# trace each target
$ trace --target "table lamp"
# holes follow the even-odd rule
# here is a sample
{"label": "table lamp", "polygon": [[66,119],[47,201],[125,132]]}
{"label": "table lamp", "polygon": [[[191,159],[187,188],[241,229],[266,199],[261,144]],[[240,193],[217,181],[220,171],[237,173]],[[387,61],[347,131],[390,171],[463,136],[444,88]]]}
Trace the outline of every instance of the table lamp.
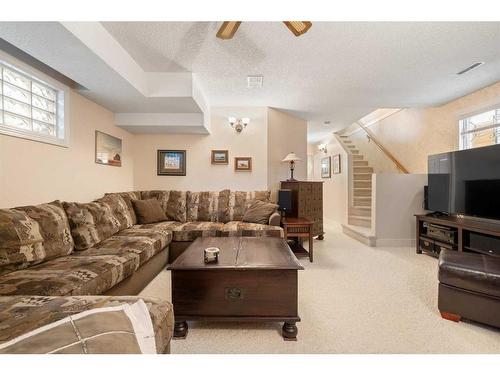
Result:
{"label": "table lamp", "polygon": [[289,162],[290,164],[291,178],[286,181],[297,181],[294,177],[293,175],[296,161],[301,161],[301,160],[294,152],[290,152],[282,161],[283,162]]}

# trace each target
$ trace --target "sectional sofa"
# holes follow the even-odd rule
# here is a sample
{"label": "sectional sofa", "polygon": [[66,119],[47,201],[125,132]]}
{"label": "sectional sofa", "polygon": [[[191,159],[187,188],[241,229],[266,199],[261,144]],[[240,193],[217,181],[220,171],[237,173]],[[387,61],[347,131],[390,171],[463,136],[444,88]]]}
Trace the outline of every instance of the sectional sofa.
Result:
{"label": "sectional sofa", "polygon": [[[196,238],[206,236],[268,236],[283,237],[283,232],[279,225],[280,218],[278,214],[272,214],[267,225],[242,222],[244,212],[253,200],[269,201],[270,193],[266,191],[243,192],[224,190],[219,192],[161,191],[157,190],[111,193],[90,203],[61,202],[57,201],[39,205],[0,210],[0,343],[66,316],[94,307],[102,307],[135,301],[138,297],[120,297],[138,294],[170,261],[174,259]],[[152,317],[158,352],[168,352],[173,328],[173,313],[171,303],[162,300],[144,299]],[[158,199],[169,221],[146,224],[138,224],[131,200]],[[113,297],[98,296],[105,294]]]}

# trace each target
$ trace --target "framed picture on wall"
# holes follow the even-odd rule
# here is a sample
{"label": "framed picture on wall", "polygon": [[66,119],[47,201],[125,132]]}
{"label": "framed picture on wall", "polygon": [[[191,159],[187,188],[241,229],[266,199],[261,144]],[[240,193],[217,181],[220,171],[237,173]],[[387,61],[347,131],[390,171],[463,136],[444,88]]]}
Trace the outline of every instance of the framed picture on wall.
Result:
{"label": "framed picture on wall", "polygon": [[121,139],[102,132],[96,130],[95,135],[95,162],[99,164],[121,167],[122,161],[122,141]]}
{"label": "framed picture on wall", "polygon": [[157,155],[157,175],[162,176],[186,176],[186,150],[158,150]]}
{"label": "framed picture on wall", "polygon": [[250,157],[235,157],[234,161],[234,165],[235,171],[252,171],[252,158]]}
{"label": "framed picture on wall", "polygon": [[211,153],[211,164],[226,165],[228,164],[228,150],[212,150]]}
{"label": "framed picture on wall", "polygon": [[336,174],[340,174],[341,172],[340,154],[338,154],[333,156],[333,173]]}
{"label": "framed picture on wall", "polygon": [[331,178],[331,157],[329,156],[321,159],[321,177],[324,178]]}

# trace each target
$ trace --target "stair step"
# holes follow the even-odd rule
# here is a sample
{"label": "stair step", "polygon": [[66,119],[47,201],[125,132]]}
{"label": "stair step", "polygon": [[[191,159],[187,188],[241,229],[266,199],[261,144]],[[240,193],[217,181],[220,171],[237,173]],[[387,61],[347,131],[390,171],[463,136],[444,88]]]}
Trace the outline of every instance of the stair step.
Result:
{"label": "stair step", "polygon": [[342,135],[341,134],[340,138],[348,138],[348,136]]}
{"label": "stair step", "polygon": [[354,160],[353,162],[353,166],[357,167],[360,166],[368,166],[368,161],[364,160]]}
{"label": "stair step", "polygon": [[371,218],[368,218],[359,216],[355,216],[349,215],[348,220],[348,224],[353,225],[359,226],[367,228],[371,228]]}
{"label": "stair step", "polygon": [[371,207],[355,206],[354,206],[349,209],[349,214],[354,216],[371,217]]}
{"label": "stair step", "polygon": [[353,197],[353,200],[354,206],[359,207],[370,207],[371,209],[371,196],[369,197]]}
{"label": "stair step", "polygon": [[376,238],[373,234],[371,229],[364,227],[357,226],[353,225],[347,225],[343,224],[342,227],[343,233],[360,242],[372,247],[374,247],[376,243]]}
{"label": "stair step", "polygon": [[352,149],[351,148],[350,153],[355,155],[358,154],[359,154],[359,150]]}
{"label": "stair step", "polygon": [[351,145],[349,144],[345,146],[350,149],[354,149],[357,147],[355,145]]}
{"label": "stair step", "polygon": [[372,173],[354,173],[353,175],[353,179],[354,181],[365,180],[365,181],[367,180],[371,181],[372,179]]}
{"label": "stair step", "polygon": [[372,181],[370,180],[353,180],[353,188],[371,188],[372,186]]}
{"label": "stair step", "polygon": [[348,139],[342,141],[344,142],[342,143],[346,144],[350,144],[353,142],[350,140],[346,140]]}
{"label": "stair step", "polygon": [[352,160],[354,161],[358,161],[363,160],[364,156],[362,155],[352,155]]}
{"label": "stair step", "polygon": [[358,167],[354,166],[353,168],[353,172],[356,174],[357,173],[368,173],[372,174],[373,172],[373,167]]}
{"label": "stair step", "polygon": [[354,195],[354,197],[371,197],[372,193],[372,191],[371,187],[369,188],[355,188],[353,189]]}

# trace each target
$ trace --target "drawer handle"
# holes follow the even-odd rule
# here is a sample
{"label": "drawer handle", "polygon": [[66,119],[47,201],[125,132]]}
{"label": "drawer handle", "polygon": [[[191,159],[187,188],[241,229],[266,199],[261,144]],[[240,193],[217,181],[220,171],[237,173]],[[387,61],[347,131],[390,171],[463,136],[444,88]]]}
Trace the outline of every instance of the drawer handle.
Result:
{"label": "drawer handle", "polygon": [[225,299],[227,300],[234,301],[239,300],[243,298],[243,290],[239,288],[226,288],[225,291]]}

